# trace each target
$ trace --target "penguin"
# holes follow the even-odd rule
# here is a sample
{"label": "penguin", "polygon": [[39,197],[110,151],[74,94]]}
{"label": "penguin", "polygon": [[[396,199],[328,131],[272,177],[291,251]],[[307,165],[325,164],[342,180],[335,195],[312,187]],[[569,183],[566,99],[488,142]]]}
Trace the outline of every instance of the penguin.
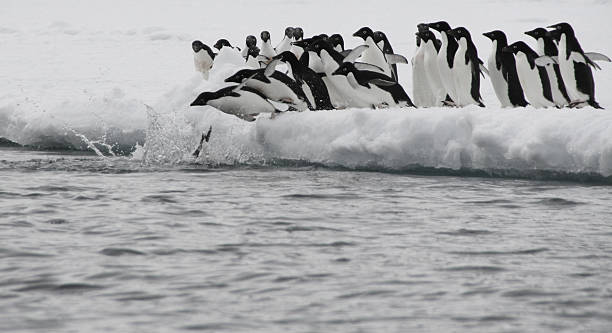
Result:
{"label": "penguin", "polygon": [[255,36],[251,35],[250,35],[246,37],[246,42],[245,40],[246,47],[241,51],[241,55],[246,59],[247,58],[249,49],[254,48],[258,50],[258,54],[259,53],[259,49],[256,44],[257,44],[257,40]]}
{"label": "penguin", "polygon": [[299,84],[285,74],[268,67],[259,69],[242,69],[231,76],[225,79],[225,82],[243,83],[244,81],[245,86],[256,90],[263,94],[267,99],[282,103],[290,103],[297,111],[302,111],[313,108],[308,101],[304,92]]}
{"label": "penguin", "polygon": [[507,52],[503,52],[503,48],[507,46],[507,39],[505,33],[499,30],[483,33],[483,35],[492,41],[492,50],[488,60],[488,67],[493,87],[502,107],[524,107],[529,104],[525,99],[523,91],[518,76],[516,68],[516,63],[513,55]]}
{"label": "penguin", "polygon": [[464,27],[458,27],[446,32],[456,39],[459,45],[455,55],[453,66],[453,76],[455,84],[457,96],[456,102],[458,106],[465,106],[473,104],[484,107],[480,91],[480,79],[481,71],[480,60],[478,56],[476,47],[472,41],[469,31]]}
{"label": "penguin", "polygon": [[200,156],[201,152],[204,148],[204,142],[208,143],[209,142],[212,131],[212,126],[210,126],[208,131],[206,134],[202,133],[201,139],[196,149],[192,154],[196,159]]}
{"label": "penguin", "polygon": [[[330,110],[334,108],[331,102],[328,90],[325,84],[319,75],[311,69],[305,66],[296,58],[294,54],[289,51],[285,51],[277,55],[272,59],[287,63],[290,68],[293,77],[296,82],[300,84],[311,105],[314,105],[316,110]],[[270,66],[275,67],[271,62]]]}
{"label": "penguin", "polygon": [[329,38],[329,42],[331,43],[333,47],[336,51],[341,53],[342,52],[345,50],[345,46],[343,38],[340,34],[332,34]]}
{"label": "penguin", "polygon": [[290,50],[292,45],[290,44],[294,41],[293,38],[293,28],[288,26],[285,30],[284,36],[280,43],[276,46],[275,51],[278,54]]}
{"label": "penguin", "polygon": [[259,48],[255,47],[252,47],[247,50],[246,66],[253,68],[260,68],[261,66],[259,60],[259,52],[260,52]]}
{"label": "penguin", "polygon": [[[550,61],[545,67],[551,83],[551,89],[554,103],[559,107],[567,106],[570,101],[561,73],[559,65],[553,61]],[[524,33],[536,39],[538,47],[537,48],[537,52],[540,56],[553,57],[558,58],[558,50],[553,39],[549,36],[547,31],[543,28],[538,28]]]}
{"label": "penguin", "polygon": [[[373,33],[373,38],[375,42],[383,52],[385,56],[389,55],[393,55],[394,53],[393,49],[385,33],[381,31],[377,31]],[[389,64],[392,75],[391,77],[397,82],[398,81],[397,64]]]}
{"label": "penguin", "polygon": [[380,67],[383,71],[384,74],[391,77],[392,75],[391,70],[387,61],[385,55],[375,42],[373,36],[373,31],[368,27],[363,27],[357,31],[353,35],[354,37],[358,37],[363,39],[368,48],[362,55],[361,61],[367,63]]}
{"label": "penguin", "polygon": [[558,61],[563,80],[566,86],[567,92],[571,100],[570,107],[581,106],[586,103],[597,109],[603,109],[595,100],[595,85],[590,65],[594,67],[597,66],[590,58],[586,56],[574,34],[573,28],[567,23],[559,23],[548,27],[555,29],[549,33],[555,39],[559,40],[559,52]]}
{"label": "penguin", "polygon": [[[214,47],[218,50],[220,50],[224,47],[228,47],[234,49],[234,48],[227,39],[220,39],[212,46]],[[241,51],[240,48],[235,48],[239,51]]]}
{"label": "penguin", "polygon": [[457,103],[457,93],[453,76],[453,70],[455,55],[458,48],[458,44],[454,37],[448,35],[448,33],[451,29],[450,25],[445,21],[436,22],[427,24],[428,27],[437,31],[440,33],[441,43],[440,51],[438,53],[438,66],[441,79],[444,86],[451,101],[445,102],[449,105],[453,105]]}
{"label": "penguin", "polygon": [[425,63],[425,44],[421,39],[417,31],[417,47],[411,62],[412,64],[412,72],[413,94],[415,104],[420,107],[431,107],[436,105],[436,100],[429,81],[427,69]]}
{"label": "penguin", "polygon": [[276,53],[274,49],[271,44],[270,35],[271,34],[267,31],[262,31],[260,35],[261,41],[262,41],[261,46],[260,55],[266,57],[268,61],[275,56],[276,56]]}
{"label": "penguin", "polygon": [[206,45],[198,40],[192,41],[192,48],[194,52],[194,62],[195,70],[202,73],[203,79],[208,80],[209,75],[209,71],[212,67],[215,55],[211,49]]}
{"label": "penguin", "polygon": [[358,70],[355,65],[349,62],[344,62],[332,75],[342,75],[346,76],[353,87],[356,91],[355,94],[362,94],[370,96],[374,102],[371,106],[375,107],[387,106],[394,107],[415,107],[410,98],[400,84],[396,82],[390,77],[380,73],[369,71]]}
{"label": "penguin", "polygon": [[303,29],[300,27],[295,27],[293,28],[292,41],[292,45],[290,49],[290,51],[296,55],[296,58],[300,59],[301,56],[304,51],[304,49],[296,45],[295,46],[295,42],[298,42],[303,40]]}
{"label": "penguin", "polygon": [[214,92],[203,92],[189,105],[194,106],[200,106],[209,105],[227,114],[233,115],[248,122],[254,121],[256,116],[261,113],[269,113],[274,114],[282,112],[276,109],[265,97],[265,96],[258,91],[240,84],[226,87]]}
{"label": "penguin", "polygon": [[420,37],[421,41],[421,47],[423,47],[425,72],[433,100],[432,101],[432,106],[442,106],[447,97],[447,92],[440,75],[438,59],[438,53],[441,47],[436,43],[436,39],[432,31],[426,30],[421,32],[417,33]]}
{"label": "penguin", "polygon": [[524,92],[527,99],[532,106],[536,108],[554,107],[555,105],[553,101],[550,83],[546,68],[536,65],[536,60],[538,57],[537,53],[533,50],[524,42],[519,41],[503,48],[503,52],[513,53],[516,58],[516,66],[519,79]]}

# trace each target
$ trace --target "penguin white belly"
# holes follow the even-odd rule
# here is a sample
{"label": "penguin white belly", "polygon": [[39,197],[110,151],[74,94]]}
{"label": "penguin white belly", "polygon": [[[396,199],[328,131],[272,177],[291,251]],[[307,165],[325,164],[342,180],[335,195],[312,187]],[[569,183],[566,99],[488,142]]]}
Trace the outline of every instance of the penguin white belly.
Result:
{"label": "penguin white belly", "polygon": [[316,102],[313,94],[310,88],[306,82],[303,82],[301,87],[304,92],[305,95],[312,107],[315,108],[316,106]]}
{"label": "penguin white belly", "polygon": [[258,60],[254,57],[250,56],[248,56],[246,63],[246,64],[248,67],[256,69],[261,67]]}
{"label": "penguin white belly", "polygon": [[553,64],[549,64],[545,66],[550,81],[553,100],[554,104],[558,106],[564,106],[568,104],[559,87],[559,83],[557,77]]}
{"label": "penguin white belly", "polygon": [[309,51],[309,58],[308,56],[309,62],[308,67],[317,73],[324,73],[325,71],[324,65],[321,59],[315,52]]}
{"label": "penguin white belly", "polygon": [[454,59],[453,72],[453,76],[455,84],[458,101],[456,101],[459,106],[466,106],[472,104],[476,104],[474,100],[471,95],[471,86],[472,82],[471,63],[465,63],[465,57],[466,49],[460,46],[457,51]]}
{"label": "penguin white belly", "polygon": [[453,77],[453,73],[448,65],[446,47],[442,46],[438,55],[438,66],[441,79],[446,91],[453,101],[457,104],[457,95],[454,81]]}
{"label": "penguin white belly", "polygon": [[425,72],[427,76],[429,85],[434,97],[434,105],[441,106],[443,101],[446,99],[447,92],[441,79],[440,74],[437,57],[438,55],[434,45],[432,41],[428,41],[425,46],[424,55],[425,68]]}
{"label": "penguin white belly", "polygon": [[279,54],[283,52],[288,51],[291,49],[291,40],[286,36],[284,36],[284,37],[276,48],[276,53]]}
{"label": "penguin white belly", "polygon": [[331,75],[333,76],[328,76],[328,78],[338,92],[346,102],[347,107],[362,108],[367,108],[371,107],[371,103],[368,99],[361,95],[350,85],[346,76],[340,75]]}
{"label": "penguin white belly", "polygon": [[417,50],[412,60],[412,69],[413,97],[415,105],[422,107],[430,107],[435,106],[435,98],[427,74],[425,64],[425,56],[424,43],[423,41]]}
{"label": "penguin white belly", "polygon": [[370,64],[377,66],[383,69],[385,75],[391,77],[392,75],[389,64],[387,62],[383,52],[381,50],[374,42],[371,37],[366,37],[366,44],[368,47],[362,54],[361,61]]}
{"label": "penguin white belly", "polygon": [[213,64],[213,60],[205,50],[200,50],[199,52],[195,53],[194,54],[194,62],[195,70],[201,72],[204,78],[208,79],[209,74],[209,70],[210,70]]}
{"label": "penguin white belly", "polygon": [[290,51],[299,59],[302,55],[304,51],[304,49],[298,46],[292,45],[291,46]]}
{"label": "penguin white belly", "polygon": [[569,102],[583,102],[588,100],[589,96],[582,93],[578,91],[577,86],[577,82],[575,76],[575,72],[573,58],[575,52],[570,53],[569,60],[567,57],[567,46],[566,35],[562,34],[558,45],[559,49],[559,53],[558,60],[562,77],[566,87],[566,90],[571,101]]}
{"label": "penguin white belly", "polygon": [[276,110],[268,101],[253,93],[245,91],[239,91],[240,96],[236,97],[228,96],[209,101],[208,104],[216,108],[225,113],[235,115],[253,115],[261,113],[272,113]]}
{"label": "penguin white belly", "polygon": [[543,87],[537,66],[532,69],[531,68],[526,56],[522,53],[519,52],[516,56],[516,63],[518,76],[526,98],[534,108],[542,108],[554,106],[552,102],[547,100],[544,96]]}
{"label": "penguin white belly", "polygon": [[276,53],[272,47],[270,41],[268,40],[267,42],[263,43],[262,43],[261,47],[260,54],[270,59],[277,55],[276,54]]}
{"label": "penguin white belly", "polygon": [[345,108],[349,106],[349,104],[346,99],[345,96],[336,84],[332,76],[323,76],[322,79],[326,86],[329,94],[330,100],[335,109],[341,109]]}
{"label": "penguin white belly", "polygon": [[367,107],[377,106],[381,104],[381,98],[374,92],[370,89],[365,87],[358,84],[358,82],[352,73],[349,73],[346,77],[348,81],[353,82],[349,84],[354,88],[353,93],[359,96],[361,100],[367,103]]}
{"label": "penguin white belly", "polygon": [[491,80],[495,93],[502,107],[511,107],[513,106],[509,98],[509,88],[507,82],[503,77],[502,69],[497,69],[496,63],[497,41],[493,41],[493,46],[492,51],[488,59],[487,63],[489,72],[489,76]]}
{"label": "penguin white belly", "polygon": [[253,79],[247,81],[245,85],[249,87],[259,91],[263,94],[269,99],[274,101],[288,103],[295,105],[299,110],[303,110],[307,109],[306,103],[299,98],[289,87],[282,82],[269,76],[270,83],[266,83],[258,80]]}

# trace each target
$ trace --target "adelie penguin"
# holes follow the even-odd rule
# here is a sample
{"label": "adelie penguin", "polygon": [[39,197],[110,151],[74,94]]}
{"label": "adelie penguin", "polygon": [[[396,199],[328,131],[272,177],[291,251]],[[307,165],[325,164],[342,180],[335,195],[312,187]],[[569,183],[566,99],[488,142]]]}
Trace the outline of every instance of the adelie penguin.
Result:
{"label": "adelie penguin", "polygon": [[261,66],[259,60],[259,52],[260,52],[259,48],[255,47],[252,47],[247,50],[246,64],[248,67],[255,68],[260,68]]}
{"label": "adelie penguin", "polygon": [[548,27],[555,29],[550,32],[551,37],[559,41],[559,55],[558,60],[563,80],[567,89],[567,92],[571,100],[570,106],[574,107],[578,107],[587,103],[593,107],[599,109],[603,109],[595,100],[595,86],[592,72],[590,66],[597,66],[590,57],[585,54],[575,36],[573,28],[567,23],[560,23]]}
{"label": "adelie penguin", "polygon": [[214,61],[215,55],[211,49],[200,41],[197,40],[192,43],[192,48],[194,52],[194,62],[195,70],[202,73],[202,76],[207,80],[209,76],[209,71],[212,67]]}
{"label": "adelie penguin", "polygon": [[507,38],[504,32],[499,30],[483,33],[483,35],[492,40],[492,50],[488,60],[488,65],[489,75],[496,95],[500,102],[502,107],[525,107],[529,103],[525,100],[524,93],[519,80],[516,68],[516,64],[514,56],[508,52],[503,52],[503,48],[507,46]]}
{"label": "adelie penguin", "polygon": [[430,106],[441,106],[447,98],[447,92],[440,75],[438,57],[439,45],[437,45],[433,32],[429,31],[424,31],[417,33],[421,41],[421,48],[423,49],[424,63],[424,68],[428,85],[429,83],[429,89],[432,95],[432,101]]}
{"label": "adelie penguin", "polygon": [[363,39],[368,48],[367,50],[363,52],[361,60],[362,62],[374,65],[382,69],[384,74],[390,77],[392,76],[391,68],[390,67],[383,52],[375,42],[373,37],[374,33],[369,27],[363,27],[353,34],[353,36]]}
{"label": "adelie penguin", "polygon": [[277,62],[274,62],[274,60],[282,61],[288,64],[292,75],[295,81],[300,84],[311,105],[314,105],[316,110],[330,110],[334,109],[330,99],[329,93],[327,88],[320,76],[311,69],[305,66],[297,59],[293,53],[289,51],[285,51],[275,56],[269,66],[273,68]]}
{"label": "adelie penguin", "polygon": [[457,100],[455,100],[457,106],[465,106],[473,104],[484,107],[480,93],[480,75],[482,75],[481,67],[476,48],[467,29],[463,27],[459,27],[446,32],[456,39],[459,45],[455,55],[453,66],[453,76],[455,84],[457,96]]}
{"label": "adelie penguin", "polygon": [[503,52],[513,53],[516,58],[516,64],[518,76],[525,95],[530,104],[536,108],[555,107],[553,100],[549,78],[545,68],[536,64],[536,61],[539,57],[536,52],[529,47],[526,43],[519,41],[503,48]]}
{"label": "adelie penguin", "polygon": [[453,77],[453,71],[455,55],[458,48],[458,44],[454,37],[448,35],[448,32],[452,29],[446,21],[438,21],[440,22],[428,23],[428,27],[439,32],[441,40],[441,46],[438,55],[438,65],[440,76],[448,95],[452,101],[446,103],[450,105],[457,103],[457,90],[455,86],[455,81]]}
{"label": "adelie penguin", "polygon": [[214,92],[202,92],[191,104],[191,106],[202,106],[209,105],[223,112],[247,121],[254,121],[256,116],[261,113],[272,113],[270,114],[280,113],[281,111],[276,109],[266,98],[265,96],[258,91],[240,84],[226,87]]}
{"label": "adelie penguin", "polygon": [[[373,35],[374,42],[376,43],[383,52],[386,57],[389,55],[393,56],[394,52],[392,47],[385,33],[381,31],[376,31]],[[391,72],[391,77],[397,82],[398,80],[397,65],[394,63],[389,65]]]}
{"label": "adelie penguin", "polygon": [[287,27],[285,30],[284,36],[280,43],[276,46],[275,51],[277,54],[290,50],[292,45],[291,43],[294,42],[293,37],[293,33],[294,29],[291,27]]}
{"label": "adelie penguin", "polygon": [[256,90],[263,94],[267,99],[282,103],[290,103],[297,111],[302,111],[313,108],[308,101],[300,85],[285,74],[275,70],[270,66],[260,69],[244,69],[237,72],[233,75],[225,79],[225,82],[243,83],[244,81],[245,86]]}
{"label": "adelie penguin", "polygon": [[570,103],[570,99],[567,93],[565,85],[561,74],[559,65],[553,59],[558,57],[558,49],[553,40],[544,28],[538,28],[524,33],[536,39],[538,47],[537,48],[537,53],[541,56],[550,57],[552,60],[548,62],[545,66],[551,85],[553,101],[559,108],[567,105]]}
{"label": "adelie penguin", "polygon": [[369,71],[358,70],[351,62],[344,62],[332,75],[342,75],[347,76],[348,80],[355,90],[355,94],[362,94],[368,96],[372,102],[372,107],[414,107],[413,103],[402,87],[390,77],[380,73]]}
{"label": "adelie penguin", "polygon": [[[436,105],[436,101],[428,76],[428,72],[425,63],[425,56],[426,48],[425,43],[420,36],[421,33],[417,32],[415,35],[417,36],[417,47],[414,55],[411,61],[412,65],[412,82],[414,103],[420,107],[431,107]],[[434,53],[437,57],[437,53],[434,48]]]}
{"label": "adelie penguin", "polygon": [[270,35],[271,34],[267,31],[262,31],[260,35],[261,41],[262,41],[261,46],[260,55],[266,57],[268,61],[272,58],[277,55],[274,49],[271,44]]}
{"label": "adelie penguin", "polygon": [[[295,27],[293,28],[292,39],[292,43],[298,42],[303,40],[303,37],[304,33],[302,28],[300,27]],[[298,46],[294,45],[292,45],[290,49],[290,51],[296,55],[296,58],[300,59],[301,56],[304,51],[304,49]]]}
{"label": "adelie penguin", "polygon": [[258,55],[260,51],[256,44],[257,44],[257,40],[255,36],[251,35],[249,35],[248,37],[247,35],[245,42],[246,46],[241,52],[242,57],[246,59],[249,49],[257,49],[257,51]]}

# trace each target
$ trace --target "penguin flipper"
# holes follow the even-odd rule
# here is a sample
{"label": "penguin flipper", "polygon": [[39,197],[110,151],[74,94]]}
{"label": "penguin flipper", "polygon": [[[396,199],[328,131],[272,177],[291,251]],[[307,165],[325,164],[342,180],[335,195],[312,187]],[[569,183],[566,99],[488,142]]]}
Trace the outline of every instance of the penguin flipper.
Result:
{"label": "penguin flipper", "polygon": [[553,57],[547,56],[541,56],[535,59],[535,64],[538,66],[544,67],[548,65],[554,64],[558,64],[557,63]]}
{"label": "penguin flipper", "polygon": [[485,65],[481,63],[480,65],[479,63],[479,68],[482,76],[485,77],[485,73],[488,76],[490,76],[488,69],[484,66]]}
{"label": "penguin flipper", "polygon": [[361,70],[374,71],[372,72],[384,73],[384,70],[381,68],[375,65],[367,63],[359,62],[355,62],[354,64],[356,69]]}
{"label": "penguin flipper", "polygon": [[595,52],[586,52],[584,53],[585,57],[586,57],[592,61],[599,61],[612,62],[612,59],[603,54]]}
{"label": "penguin flipper", "polygon": [[399,63],[408,64],[409,62],[407,58],[401,55],[397,54],[385,54],[385,57],[389,65],[397,64]]}
{"label": "penguin flipper", "polygon": [[246,121],[251,122],[256,120],[256,118],[255,117],[259,114],[233,114],[237,117],[241,119]]}
{"label": "penguin flipper", "polygon": [[367,82],[378,86],[392,86],[397,84],[397,82],[389,80],[379,79],[381,78],[377,78],[370,80]]}
{"label": "penguin flipper", "polygon": [[276,70],[276,66],[280,63],[280,60],[278,59],[274,59],[268,63],[264,72],[264,75],[267,77],[271,76],[275,71]]}

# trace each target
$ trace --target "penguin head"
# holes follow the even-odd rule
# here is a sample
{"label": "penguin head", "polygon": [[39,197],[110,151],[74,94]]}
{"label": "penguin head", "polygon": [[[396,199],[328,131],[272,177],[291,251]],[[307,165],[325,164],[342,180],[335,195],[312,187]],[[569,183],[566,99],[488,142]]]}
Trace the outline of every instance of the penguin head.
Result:
{"label": "penguin head", "polygon": [[429,31],[429,26],[425,23],[421,23],[417,25],[417,28],[418,32],[422,32]]}
{"label": "penguin head", "polygon": [[435,30],[439,32],[445,32],[451,30],[451,28],[449,24],[445,21],[440,21],[436,22],[427,24],[428,27]]}
{"label": "penguin head", "polygon": [[202,106],[207,105],[208,101],[209,101],[215,98],[215,94],[212,92],[203,92],[189,105],[192,106]]}
{"label": "penguin head", "polygon": [[518,41],[514,43],[507,46],[502,49],[503,52],[506,52],[516,54],[519,52],[524,52],[522,53],[529,54],[528,50],[531,50],[527,44],[522,41]]}
{"label": "penguin head", "polygon": [[292,52],[288,51],[285,51],[273,57],[272,59],[277,59],[284,62],[298,62],[297,58],[296,57]]}
{"label": "penguin head", "polygon": [[332,75],[341,75],[345,76],[357,69],[353,66],[355,65],[349,62],[344,62],[340,67],[333,72]]}
{"label": "penguin head", "polygon": [[559,34],[563,34],[564,33],[573,35],[574,33],[573,29],[570,24],[563,22],[564,23],[560,23],[549,26],[548,28],[551,28],[557,31],[559,31]]}
{"label": "penguin head", "polygon": [[293,27],[293,32],[292,36],[294,37],[296,41],[299,41],[303,39],[303,37],[304,33],[302,28],[300,27],[295,27],[294,29]]}
{"label": "penguin head", "polygon": [[496,30],[488,32],[482,34],[488,38],[492,41],[499,41],[498,45],[503,43],[503,45],[507,44],[507,40],[506,36],[504,32],[499,30]]}
{"label": "penguin head", "polygon": [[237,72],[224,80],[226,82],[242,83],[245,80],[253,76],[254,74],[257,70],[255,69],[242,69]]}
{"label": "penguin head", "polygon": [[285,32],[286,33],[284,33],[287,38],[292,38],[293,36],[294,28],[292,27],[286,27]]}
{"label": "penguin head", "polygon": [[357,31],[353,34],[354,37],[358,37],[363,39],[365,41],[368,37],[372,37],[373,39],[373,32],[371,28],[367,27],[363,27]]}
{"label": "penguin head", "polygon": [[537,28],[530,31],[525,32],[525,34],[530,36],[537,40],[541,38],[545,38],[546,37],[548,32],[543,28]]}
{"label": "penguin head", "polygon": [[220,39],[213,45],[216,49],[221,50],[221,48],[225,47],[229,47],[231,48],[232,46],[227,39]]}
{"label": "penguin head", "polygon": [[200,50],[204,49],[205,45],[200,41],[198,40],[196,40],[192,42],[192,48],[195,53],[199,52]]}
{"label": "penguin head", "polygon": [[383,31],[377,31],[373,33],[373,38],[374,42],[378,44],[379,42],[384,41],[386,42],[387,38]]}
{"label": "penguin head", "polygon": [[267,31],[262,31],[260,35],[261,40],[265,43],[269,40],[270,40],[270,33]]}
{"label": "penguin head", "polygon": [[319,56],[322,50],[327,50],[329,54],[331,49],[334,49],[332,45],[328,40],[319,38],[309,45],[307,49],[314,52],[318,54]]}
{"label": "penguin head", "polygon": [[339,34],[334,34],[329,37],[329,41],[332,45],[334,47],[340,45],[342,50],[344,50],[344,42],[343,37]]}
{"label": "penguin head", "polygon": [[257,42],[256,36],[250,35],[246,37],[246,44],[247,48],[252,48],[250,47],[256,46]]}
{"label": "penguin head", "polygon": [[422,41],[426,43],[431,40],[434,41],[435,41],[435,37],[432,31],[426,30],[428,31],[418,32],[415,34],[420,37]]}
{"label": "penguin head", "polygon": [[451,36],[455,37],[455,39],[460,40],[461,38],[465,38],[469,40],[471,40],[471,36],[468,30],[464,27],[457,27],[457,28],[447,31],[447,34]]}
{"label": "penguin head", "polygon": [[247,58],[250,57],[251,57],[255,58],[259,56],[260,50],[260,49],[255,46],[251,46],[253,47],[249,47],[247,53]]}

